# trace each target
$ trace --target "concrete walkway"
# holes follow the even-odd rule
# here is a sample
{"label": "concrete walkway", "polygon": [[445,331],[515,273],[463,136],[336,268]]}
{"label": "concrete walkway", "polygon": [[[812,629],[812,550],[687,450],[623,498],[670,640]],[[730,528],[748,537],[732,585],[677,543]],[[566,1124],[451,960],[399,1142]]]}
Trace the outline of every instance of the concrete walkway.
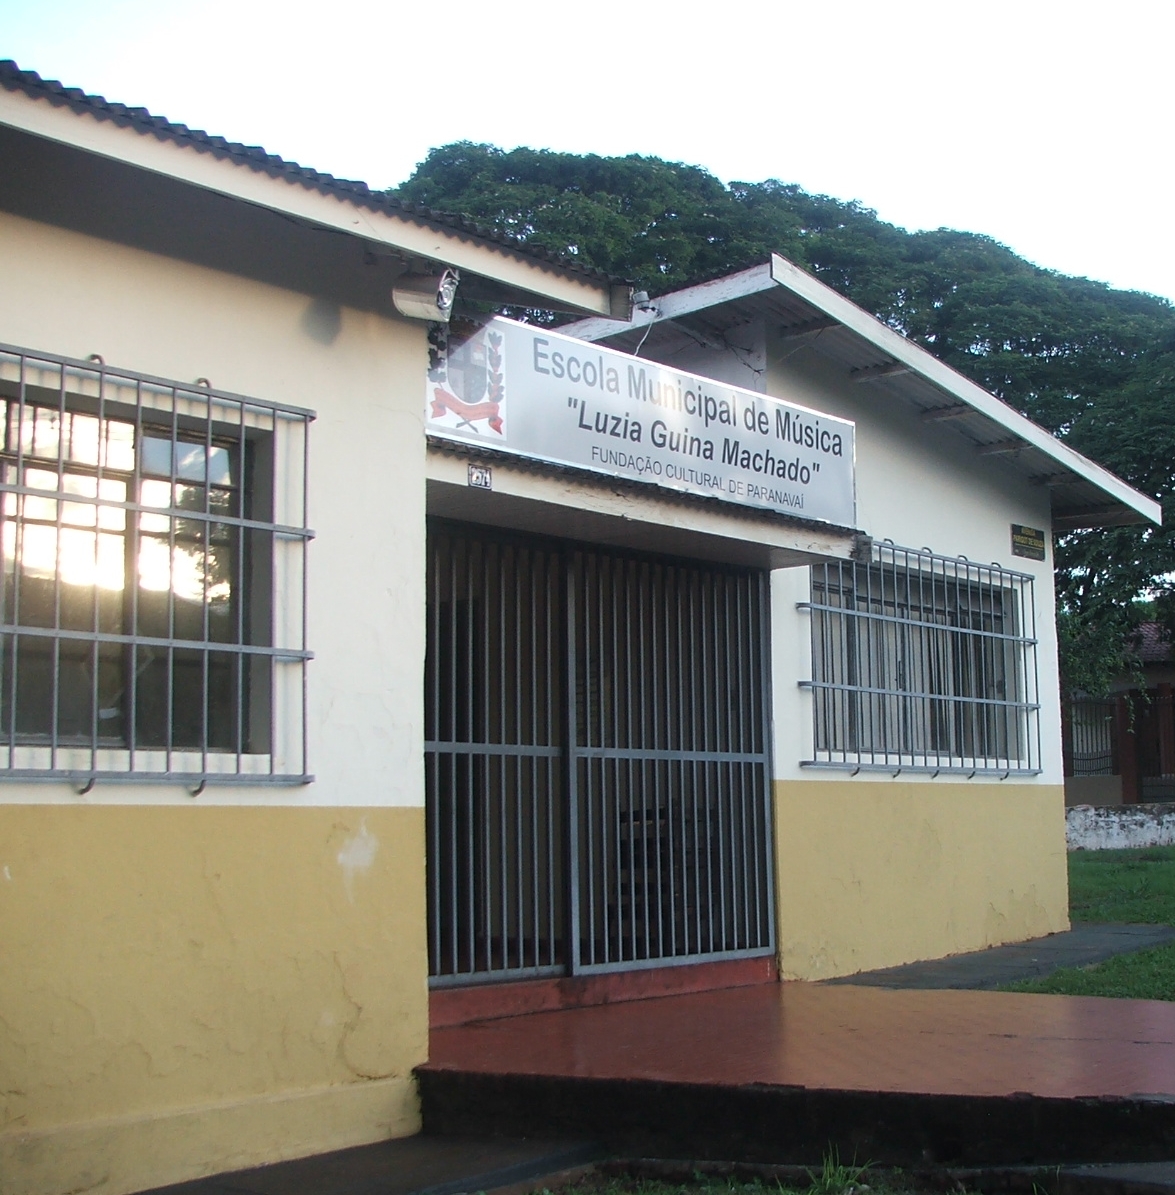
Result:
{"label": "concrete walkway", "polygon": [[824,982],[828,985],[839,984],[897,989],[951,989],[992,990],[1011,982],[1042,977],[1061,967],[1082,967],[1104,961],[1114,956],[1175,942],[1175,926],[1159,925],[1099,923],[1078,923],[1071,930],[1026,942],[928,961],[857,974]]}
{"label": "concrete walkway", "polygon": [[877,1165],[995,1166],[1157,1162],[1175,1159],[1175,1003],[957,990],[918,991],[797,983],[782,983],[516,1016],[433,1031],[428,1064],[417,1069],[426,1132],[437,1134],[584,1136],[604,1143],[615,1156],[812,1165],[833,1145],[842,1158],[867,1158]]}
{"label": "concrete walkway", "polygon": [[529,1191],[545,1179],[586,1166],[604,1156],[601,1148],[581,1142],[546,1140],[441,1138],[424,1135],[357,1147],[160,1188],[140,1195],[463,1195],[494,1190],[506,1195],[513,1189]]}

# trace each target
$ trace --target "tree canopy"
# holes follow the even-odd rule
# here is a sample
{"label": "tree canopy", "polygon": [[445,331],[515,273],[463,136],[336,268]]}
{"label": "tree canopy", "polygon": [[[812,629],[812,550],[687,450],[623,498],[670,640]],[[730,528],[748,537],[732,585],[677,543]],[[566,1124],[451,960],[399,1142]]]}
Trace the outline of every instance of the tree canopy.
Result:
{"label": "tree canopy", "polygon": [[702,168],[642,156],[604,157],[460,142],[435,149],[394,195],[441,210],[457,212],[621,277],[655,295],[762,261],[771,251],[780,253],[1164,505],[1165,527],[1092,530],[1067,534],[1056,543],[1058,611],[1065,687],[1099,692],[1132,661],[1132,631],[1146,610],[1175,632],[1175,307],[1166,300],[1039,268],[987,236],[945,229],[911,233],[881,220],[866,206],[811,193],[779,181],[724,183]]}

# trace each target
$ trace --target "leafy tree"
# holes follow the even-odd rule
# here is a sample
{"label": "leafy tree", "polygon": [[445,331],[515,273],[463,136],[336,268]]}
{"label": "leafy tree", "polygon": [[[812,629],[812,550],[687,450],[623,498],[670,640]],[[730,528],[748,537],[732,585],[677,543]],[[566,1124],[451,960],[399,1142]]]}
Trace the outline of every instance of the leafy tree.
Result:
{"label": "leafy tree", "polygon": [[1175,414],[1175,308],[1165,300],[1038,268],[988,237],[946,229],[911,233],[884,222],[863,205],[814,194],[776,180],[726,185],[703,169],[646,156],[603,157],[460,142],[435,149],[395,195],[437,209],[459,212],[632,281],[655,295],[761,261],[773,250],[790,258],[915,342],[1165,505],[1165,527],[1095,530],[1066,534],[1057,543],[1057,592],[1065,687],[1099,692],[1132,661],[1133,629],[1145,610],[1153,610],[1175,634]]}

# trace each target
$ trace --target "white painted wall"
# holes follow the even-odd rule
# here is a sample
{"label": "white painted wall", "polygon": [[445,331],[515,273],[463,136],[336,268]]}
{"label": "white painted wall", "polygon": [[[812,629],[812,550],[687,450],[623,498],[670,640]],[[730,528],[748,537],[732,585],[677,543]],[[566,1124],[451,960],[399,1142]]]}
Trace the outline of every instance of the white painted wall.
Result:
{"label": "white painted wall", "polygon": [[[423,380],[427,356],[424,324],[344,308],[335,312],[318,299],[0,213],[0,342],[82,359],[99,352],[109,366],[190,382],[205,376],[218,389],[314,409],[310,454],[310,525],[318,534],[309,549],[309,646],[317,655],[309,667],[309,750],[315,783],[301,788],[207,788],[198,800],[207,804],[422,806],[423,802],[423,734],[421,694],[424,650],[425,444],[423,429]],[[184,787],[99,784],[83,799],[67,783],[0,785],[0,803],[192,803]]]}
{"label": "white painted wall", "polygon": [[[216,388],[315,409],[311,441],[310,523],[319,536],[310,546],[310,645],[318,657],[310,664],[310,765],[318,780],[306,788],[205,790],[204,803],[420,805],[423,800],[421,683],[424,647],[423,592],[426,459],[421,391],[427,351],[424,325],[349,309],[339,310],[336,334],[324,336],[323,300],[13,217],[0,214],[0,341],[79,358],[99,352],[109,365],[188,381],[207,376]],[[1050,559],[1040,563],[1010,558],[1009,523],[1049,527],[1048,491],[1029,487],[991,458],[977,458],[948,428],[924,425],[887,399],[884,386],[852,385],[841,369],[804,349],[781,361],[768,355],[767,392],[857,421],[858,527],[876,538],[987,562],[998,561],[1035,574],[1041,686],[1044,783],[1061,783],[1060,725]],[[808,569],[795,567],[773,574],[773,664],[776,778],[846,778],[844,773],[813,773],[798,766],[813,754],[811,700],[796,682],[811,675],[808,616],[794,607],[808,596]],[[186,803],[192,799],[182,787],[100,785],[80,799],[69,784],[0,785],[0,802]]]}
{"label": "white painted wall", "polygon": [[[890,539],[902,547],[925,548],[946,556],[963,555],[982,565],[994,562],[1034,576],[1041,709],[1042,771],[1035,783],[1062,784],[1061,734],[1051,546],[1043,563],[1011,556],[1010,523],[1051,529],[1048,490],[1022,482],[995,457],[980,457],[946,426],[924,424],[880,384],[854,384],[842,368],[806,348],[781,360],[769,353],[767,392],[857,422],[857,526],[876,540]],[[805,567],[775,571],[772,581],[773,624],[774,767],[776,779],[820,779],[844,783],[848,772],[801,768],[801,761],[814,757],[812,695],[796,682],[811,679],[810,616],[795,605],[809,599],[809,572]],[[934,783],[930,776],[904,772],[902,782]],[[862,773],[857,779],[876,783],[885,773]],[[997,778],[975,777],[970,783],[1001,783]]]}

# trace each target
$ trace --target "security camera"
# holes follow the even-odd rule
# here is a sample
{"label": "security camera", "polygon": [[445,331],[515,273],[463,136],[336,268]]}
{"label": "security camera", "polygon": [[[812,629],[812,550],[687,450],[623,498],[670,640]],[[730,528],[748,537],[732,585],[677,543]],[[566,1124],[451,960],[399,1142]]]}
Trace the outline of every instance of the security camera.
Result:
{"label": "security camera", "polygon": [[437,322],[449,322],[460,276],[456,270],[447,268],[437,275],[404,274],[397,278],[392,291],[393,302],[398,312],[406,317]]}

